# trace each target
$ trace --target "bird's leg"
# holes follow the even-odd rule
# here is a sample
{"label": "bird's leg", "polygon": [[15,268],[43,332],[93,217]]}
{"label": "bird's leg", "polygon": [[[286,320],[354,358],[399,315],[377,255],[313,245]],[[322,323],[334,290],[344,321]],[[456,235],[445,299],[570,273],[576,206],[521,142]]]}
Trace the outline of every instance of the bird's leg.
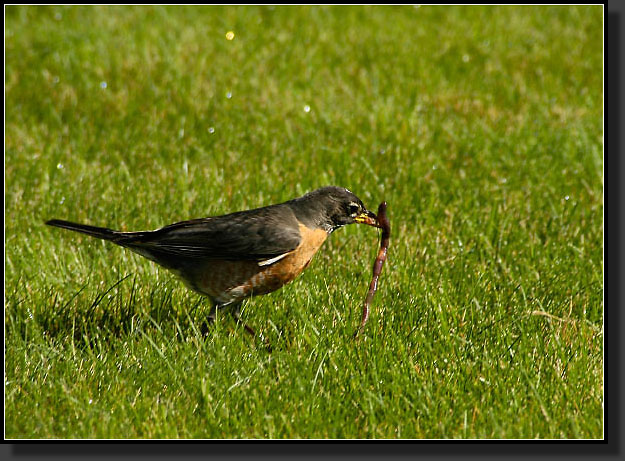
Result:
{"label": "bird's leg", "polygon": [[218,309],[222,308],[223,305],[215,303],[211,309],[205,320],[200,327],[200,331],[203,336],[208,335],[209,327],[215,323]]}
{"label": "bird's leg", "polygon": [[230,310],[231,314],[237,323],[238,324],[242,325],[247,332],[253,336],[256,336],[256,333],[254,329],[245,323],[242,319],[240,315],[240,303],[236,305]]}
{"label": "bird's leg", "polygon": [[209,313],[207,317],[207,321],[210,323],[214,323],[216,319],[217,309],[219,305],[215,304],[214,304]]}
{"label": "bird's leg", "polygon": [[251,335],[256,338],[257,337],[261,339],[265,344],[265,346],[270,353],[272,350],[271,344],[268,341],[261,333],[256,334],[255,330],[243,321],[240,315],[240,304],[237,304],[230,312],[233,317],[238,324],[242,325],[247,332]]}

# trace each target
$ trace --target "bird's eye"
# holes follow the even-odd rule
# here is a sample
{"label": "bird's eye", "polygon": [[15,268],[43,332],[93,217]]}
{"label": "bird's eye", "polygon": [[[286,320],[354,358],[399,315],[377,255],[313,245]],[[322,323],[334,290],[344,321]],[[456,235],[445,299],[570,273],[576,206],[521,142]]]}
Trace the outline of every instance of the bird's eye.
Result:
{"label": "bird's eye", "polygon": [[359,213],[360,207],[356,204],[350,204],[349,206],[349,210],[350,216],[355,217]]}

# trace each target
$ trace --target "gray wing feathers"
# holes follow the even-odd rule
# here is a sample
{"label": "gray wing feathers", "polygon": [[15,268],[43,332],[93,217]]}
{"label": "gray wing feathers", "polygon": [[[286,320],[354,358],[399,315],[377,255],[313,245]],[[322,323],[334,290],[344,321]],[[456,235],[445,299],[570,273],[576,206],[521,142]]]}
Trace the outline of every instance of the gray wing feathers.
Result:
{"label": "gray wing feathers", "polygon": [[191,258],[238,260],[248,260],[267,261],[293,250],[299,245],[301,239],[298,223],[292,211],[287,207],[267,207],[211,218],[199,219],[177,223],[152,232],[146,232],[134,235],[128,234],[128,239],[115,242],[140,252],[154,252],[155,256]]}

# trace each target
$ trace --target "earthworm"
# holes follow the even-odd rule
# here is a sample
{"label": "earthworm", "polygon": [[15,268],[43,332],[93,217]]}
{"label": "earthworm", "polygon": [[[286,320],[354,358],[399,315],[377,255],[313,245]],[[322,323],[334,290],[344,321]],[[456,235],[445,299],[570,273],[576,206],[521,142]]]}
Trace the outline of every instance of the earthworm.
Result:
{"label": "earthworm", "polygon": [[390,234],[391,232],[390,223],[386,214],[387,203],[384,201],[378,206],[377,218],[379,226],[382,230],[382,234],[378,254],[373,265],[372,275],[372,279],[370,283],[368,292],[364,302],[361,321],[358,329],[353,336],[357,336],[364,328],[369,316],[370,306],[377,289],[378,280],[387,256],[387,252],[389,245]]}

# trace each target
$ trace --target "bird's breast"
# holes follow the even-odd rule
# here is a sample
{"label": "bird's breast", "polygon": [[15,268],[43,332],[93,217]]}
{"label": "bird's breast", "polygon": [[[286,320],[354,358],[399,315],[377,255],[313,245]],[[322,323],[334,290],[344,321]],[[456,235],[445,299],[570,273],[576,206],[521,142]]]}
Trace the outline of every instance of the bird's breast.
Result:
{"label": "bird's breast", "polygon": [[289,282],[299,275],[308,265],[315,254],[320,248],[327,238],[327,232],[321,229],[311,229],[300,223],[300,229],[301,241],[297,248],[291,252],[284,258],[268,268],[270,272],[285,280],[284,284]]}
{"label": "bird's breast", "polygon": [[272,264],[260,266],[256,261],[228,261],[218,260],[210,261],[195,279],[195,283],[191,285],[193,289],[212,298],[218,303],[230,303],[249,296],[266,294],[274,291],[295,279],[309,264],[315,254],[326,240],[328,233],[321,229],[311,229],[300,223],[299,228],[301,238],[299,246]]}

